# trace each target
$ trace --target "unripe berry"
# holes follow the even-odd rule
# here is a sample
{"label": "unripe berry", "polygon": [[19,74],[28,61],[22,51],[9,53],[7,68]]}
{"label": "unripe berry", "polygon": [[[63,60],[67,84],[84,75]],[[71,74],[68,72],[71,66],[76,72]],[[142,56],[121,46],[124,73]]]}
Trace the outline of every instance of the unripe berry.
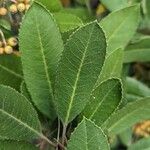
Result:
{"label": "unripe berry", "polygon": [[17,13],[18,9],[17,11],[17,6],[14,4],[13,4],[9,7],[9,11],[12,13]]}
{"label": "unripe berry", "polygon": [[0,54],[3,54],[4,52],[4,48],[0,48]]}
{"label": "unripe berry", "polygon": [[7,9],[3,7],[1,7],[0,10],[0,16],[5,16],[7,13]]}
{"label": "unripe berry", "polygon": [[4,52],[7,54],[11,54],[13,52],[13,48],[11,46],[7,46],[4,48]]}
{"label": "unripe berry", "polygon": [[17,44],[18,43],[16,38],[12,37],[10,38],[9,38],[7,42],[9,46],[15,47]]}
{"label": "unripe berry", "polygon": [[21,12],[25,11],[26,7],[25,9],[25,4],[21,3],[20,2],[17,6],[19,12]]}

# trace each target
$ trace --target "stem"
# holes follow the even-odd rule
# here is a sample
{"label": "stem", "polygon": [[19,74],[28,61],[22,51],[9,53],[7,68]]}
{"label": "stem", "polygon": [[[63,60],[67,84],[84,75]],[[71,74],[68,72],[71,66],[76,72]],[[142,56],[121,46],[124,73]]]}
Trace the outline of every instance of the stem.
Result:
{"label": "stem", "polygon": [[65,124],[63,124],[63,128],[62,137],[62,144],[64,147],[66,136],[67,125]]}
{"label": "stem", "polygon": [[56,144],[55,144],[46,137],[43,135],[40,136],[40,137],[49,143],[51,146],[56,147]]}
{"label": "stem", "polygon": [[[60,121],[58,117],[58,127],[57,138],[57,142],[59,142],[60,130]],[[58,143],[56,149],[57,150],[58,150]]]}
{"label": "stem", "polygon": [[4,35],[1,29],[0,30],[0,34],[2,39],[2,43],[3,42],[5,46],[7,45]]}

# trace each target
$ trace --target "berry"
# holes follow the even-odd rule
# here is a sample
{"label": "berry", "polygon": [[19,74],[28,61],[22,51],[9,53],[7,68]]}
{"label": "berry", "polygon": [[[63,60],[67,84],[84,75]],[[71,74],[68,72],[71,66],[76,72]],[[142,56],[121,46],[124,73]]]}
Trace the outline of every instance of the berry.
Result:
{"label": "berry", "polygon": [[17,0],[17,2],[21,3],[25,1],[26,0]]}
{"label": "berry", "polygon": [[0,48],[0,54],[3,54],[4,52],[4,48]]}
{"label": "berry", "polygon": [[27,11],[30,7],[30,4],[26,4],[25,7],[26,5],[26,9]]}
{"label": "berry", "polygon": [[5,7],[1,7],[0,10],[0,16],[5,16],[7,13],[7,9]]}
{"label": "berry", "polygon": [[30,3],[30,0],[24,0],[25,5],[26,4]]}
{"label": "berry", "polygon": [[4,48],[4,52],[7,54],[11,54],[13,52],[13,48],[11,46],[7,46]]}
{"label": "berry", "polygon": [[25,11],[26,7],[25,9],[25,4],[21,3],[20,2],[17,6],[19,12],[21,12]]}
{"label": "berry", "polygon": [[17,11],[17,6],[14,4],[13,4],[9,7],[9,11],[12,13],[17,13],[18,9]]}
{"label": "berry", "polygon": [[12,37],[10,38],[9,38],[7,42],[9,46],[15,47],[17,44],[18,43],[16,38]]}

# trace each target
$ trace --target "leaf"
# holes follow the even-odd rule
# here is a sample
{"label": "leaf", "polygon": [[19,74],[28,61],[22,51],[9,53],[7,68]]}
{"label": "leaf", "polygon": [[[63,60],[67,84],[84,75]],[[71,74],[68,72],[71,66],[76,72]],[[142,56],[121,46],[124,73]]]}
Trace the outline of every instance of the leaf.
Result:
{"label": "leaf", "polygon": [[106,7],[111,11],[112,11],[124,8],[125,7],[129,6],[129,5],[128,1],[130,0],[110,0],[112,1],[108,0],[101,0],[101,1],[105,6]]}
{"label": "leaf", "polygon": [[72,14],[62,13],[58,12],[58,13],[53,14],[55,19],[56,19],[56,21],[59,27],[61,32],[67,32],[67,31],[75,29],[83,25],[82,20],[78,17]]}
{"label": "leaf", "polygon": [[100,22],[100,24],[104,31],[105,31],[108,45],[107,49],[107,53],[109,53],[119,48],[120,48],[124,49],[133,36],[138,26],[140,17],[140,9],[139,5],[133,5],[135,6],[128,7],[114,12],[109,15]]}
{"label": "leaf", "polygon": [[148,36],[149,37],[145,37],[138,41],[131,44],[132,45],[127,46],[124,57],[124,63],[139,62],[149,62],[150,60],[150,56],[149,58],[150,54],[150,37]]}
{"label": "leaf", "polygon": [[101,69],[105,58],[106,50],[105,36],[102,30],[96,22],[94,22],[84,26],[78,30],[74,33],[72,35],[68,41],[65,46],[65,50],[63,52],[61,60],[58,67],[56,82],[55,93],[55,98],[58,114],[61,119],[66,125],[76,117],[84,108],[89,98],[91,92],[99,74],[100,74]]}
{"label": "leaf", "polygon": [[127,77],[126,80],[126,93],[134,95],[141,97],[146,97],[150,96],[150,90],[147,86],[133,78]]}
{"label": "leaf", "polygon": [[90,100],[86,107],[84,112],[84,116],[85,116],[94,122],[95,122],[96,125],[100,126],[109,118],[119,105],[121,101],[122,97],[122,94],[121,83],[119,79],[110,79],[100,84],[92,93],[91,99]]}
{"label": "leaf", "polygon": [[60,0],[35,0],[41,3],[46,6],[47,9],[51,12],[57,12],[61,10],[63,8],[61,3]]}
{"label": "leaf", "polygon": [[80,123],[71,136],[71,138],[68,143],[68,150],[108,150],[110,149],[109,146],[107,139],[108,138],[104,135],[103,131],[92,122],[91,121],[84,118],[82,122]]}
{"label": "leaf", "polygon": [[21,94],[25,96],[29,101],[30,99],[30,102],[32,102],[31,99],[30,93],[29,93],[25,83],[24,80],[21,84],[20,88]]}
{"label": "leaf", "polygon": [[108,132],[110,135],[115,134],[117,134],[123,131],[132,126],[138,122],[145,120],[150,118],[150,97],[148,97],[128,104],[121,109],[119,110],[111,116],[103,126],[103,128],[108,130]]}
{"label": "leaf", "polygon": [[29,143],[25,142],[13,141],[0,141],[0,149],[3,150],[37,150],[39,149]]}
{"label": "leaf", "polygon": [[37,108],[44,114],[51,119],[55,119],[55,113],[53,103],[53,88],[55,77],[56,71],[56,67],[60,58],[61,53],[63,50],[63,42],[61,38],[61,36],[53,18],[50,13],[39,4],[38,3],[34,3],[30,8],[26,14],[21,26],[19,38],[20,40],[20,48],[22,55],[21,59],[22,61],[24,76],[27,87],[31,95],[31,97]]}
{"label": "leaf", "polygon": [[40,135],[41,136],[42,135],[40,127],[40,125],[37,114],[30,102],[23,96],[17,92],[15,90],[5,86],[1,85],[0,86],[0,137],[4,139],[21,140],[28,140],[36,137]]}
{"label": "leaf", "polygon": [[122,70],[123,60],[123,51],[122,49],[118,49],[109,54],[106,58],[101,72],[96,84],[97,86],[102,82],[110,78],[120,78]]}
{"label": "leaf", "polygon": [[131,145],[128,149],[129,150],[150,150],[150,138],[144,138]]}
{"label": "leaf", "polygon": [[16,90],[20,90],[20,85],[23,78],[22,73],[22,69],[20,57],[13,55],[0,55],[0,84],[2,84],[10,86],[16,89]]}
{"label": "leaf", "polygon": [[88,22],[95,19],[94,16],[90,15],[87,9],[82,7],[77,7],[79,8],[65,8],[60,11],[61,13],[65,13],[72,14],[78,17],[84,22]]}

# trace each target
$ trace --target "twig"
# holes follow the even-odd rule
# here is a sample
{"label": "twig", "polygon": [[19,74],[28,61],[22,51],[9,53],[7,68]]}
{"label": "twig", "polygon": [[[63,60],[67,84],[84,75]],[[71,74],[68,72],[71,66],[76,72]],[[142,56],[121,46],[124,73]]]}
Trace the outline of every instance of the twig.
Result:
{"label": "twig", "polygon": [[63,150],[65,150],[64,144],[63,146],[59,141],[57,141],[58,140],[54,138],[54,139],[57,143],[59,147],[60,146]]}
{"label": "twig", "polygon": [[66,135],[67,125],[65,124],[63,124],[63,128],[62,137],[62,145],[66,144],[65,143]]}
{"label": "twig", "polygon": [[[58,117],[58,127],[57,138],[57,142],[59,142],[60,130],[60,121]],[[58,146],[57,144],[56,150],[58,150]]]}

